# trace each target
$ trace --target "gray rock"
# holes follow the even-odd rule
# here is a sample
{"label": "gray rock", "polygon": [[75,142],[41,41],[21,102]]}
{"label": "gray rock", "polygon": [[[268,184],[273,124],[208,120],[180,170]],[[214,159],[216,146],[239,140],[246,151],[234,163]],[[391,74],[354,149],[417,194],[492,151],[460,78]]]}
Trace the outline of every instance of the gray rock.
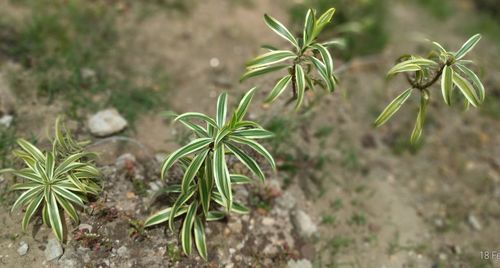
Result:
{"label": "gray rock", "polygon": [[91,133],[96,136],[102,137],[111,135],[119,132],[126,128],[128,124],[126,120],[120,115],[116,109],[112,108],[111,109],[107,109],[99,112],[90,117],[88,121],[88,125]]}
{"label": "gray rock", "polygon": [[117,252],[118,256],[123,257],[127,257],[128,255],[128,248],[125,246],[121,246],[121,247],[117,249]]}
{"label": "gray rock", "polygon": [[0,125],[2,125],[8,128],[11,124],[14,118],[12,115],[5,115],[1,117],[0,118]]}
{"label": "gray rock", "polygon": [[468,217],[468,222],[474,230],[479,231],[482,229],[482,226],[478,219],[472,214],[469,214]]}
{"label": "gray rock", "polygon": [[297,209],[293,214],[293,222],[296,229],[299,234],[303,237],[308,238],[315,234],[317,231],[317,227],[308,214],[301,210]]}
{"label": "gray rock", "polygon": [[89,80],[94,81],[96,78],[96,73],[93,69],[87,68],[82,68],[81,71],[81,75],[82,79],[87,80]]}
{"label": "gray rock", "polygon": [[290,268],[312,268],[312,265],[310,261],[306,259],[301,259],[299,260],[289,260],[287,264],[287,267]]}
{"label": "gray rock", "polygon": [[294,208],[296,204],[296,200],[295,198],[290,192],[286,191],[283,194],[276,199],[277,205],[281,208],[286,210],[290,210]]}
{"label": "gray rock", "polygon": [[48,240],[45,251],[44,251],[47,262],[52,260],[57,259],[63,254],[63,249],[61,244],[56,238],[52,238]]}
{"label": "gray rock", "polygon": [[20,246],[17,250],[17,253],[21,256],[22,256],[26,255],[29,248],[28,244],[24,241],[22,241],[20,242]]}

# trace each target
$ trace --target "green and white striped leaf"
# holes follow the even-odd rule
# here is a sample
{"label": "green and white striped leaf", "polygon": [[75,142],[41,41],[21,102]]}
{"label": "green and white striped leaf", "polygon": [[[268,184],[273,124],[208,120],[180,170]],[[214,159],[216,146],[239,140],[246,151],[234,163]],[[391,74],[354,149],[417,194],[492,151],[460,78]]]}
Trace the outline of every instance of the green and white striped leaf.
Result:
{"label": "green and white striped leaf", "polygon": [[259,128],[256,128],[252,129],[246,129],[234,131],[231,135],[232,136],[238,136],[243,137],[249,139],[262,139],[271,138],[275,135],[273,133],[264,129]]}
{"label": "green and white striped leaf", "polygon": [[289,67],[289,65],[275,65],[271,66],[266,66],[259,68],[250,69],[245,72],[240,78],[240,82],[241,82],[249,78],[262,75],[268,73],[273,72]]}
{"label": "green and white striped leaf", "polygon": [[[173,208],[169,207],[167,208],[157,212],[146,219],[144,223],[144,227],[148,227],[166,222],[170,219],[170,214],[172,209]],[[187,206],[185,206],[178,209],[174,218],[179,216],[182,215],[187,212]]]}
{"label": "green and white striped leaf", "polygon": [[210,154],[206,159],[205,161],[204,172],[203,176],[200,177],[198,183],[199,193],[199,197],[205,216],[207,216],[210,206],[210,196],[212,191],[213,185],[213,169],[212,162]]}
{"label": "green and white striped leaf", "polygon": [[216,128],[218,128],[216,121],[204,114],[195,112],[189,112],[180,115],[175,118],[174,121],[184,120],[188,120],[193,119],[201,120],[212,126]]}
{"label": "green and white striped leaf", "polygon": [[30,220],[35,213],[39,207],[43,199],[43,194],[40,190],[34,197],[30,199],[31,201],[27,207],[24,215],[22,221],[22,230],[25,232]]}
{"label": "green and white striped leaf", "polygon": [[213,164],[214,178],[216,185],[217,189],[225,201],[224,205],[229,212],[230,208],[231,208],[232,200],[231,181],[228,175],[227,166],[226,166],[224,153],[225,144],[221,144],[216,148],[214,150],[214,157]]}
{"label": "green and white striped leaf", "polygon": [[180,158],[187,155],[194,153],[206,147],[212,142],[212,138],[200,138],[192,141],[188,144],[180,148],[172,153],[165,161],[162,166],[161,173],[161,178],[164,179],[165,174],[168,169]]}
{"label": "green and white striped leaf", "polygon": [[20,195],[12,206],[11,211],[12,212],[21,206],[23,206],[44,190],[43,185],[38,185],[40,186],[36,186],[24,192]]}
{"label": "green and white striped leaf", "polygon": [[422,91],[420,107],[419,106],[419,111],[417,116],[416,123],[412,132],[410,141],[413,145],[414,144],[420,139],[422,132],[423,126],[424,124],[426,111],[429,99],[429,95],[427,91],[423,90],[425,91]]}
{"label": "green and white striped leaf", "polygon": [[205,149],[196,156],[194,157],[189,166],[184,174],[182,181],[182,192],[185,193],[188,191],[191,184],[194,178],[195,177],[206,158],[209,151],[208,149]]}
{"label": "green and white striped leaf", "polygon": [[335,82],[333,76],[328,76],[328,73],[325,65],[319,60],[314,57],[309,57],[309,59],[313,64],[323,80],[324,80],[327,86],[327,90],[330,92],[333,92],[335,88]]}
{"label": "green and white striped leaf", "polygon": [[59,213],[59,208],[54,194],[52,193],[47,194],[45,196],[47,204],[48,215],[50,224],[53,232],[59,241],[63,241],[63,227],[60,214]]}
{"label": "green and white striped leaf", "polygon": [[235,185],[242,184],[248,184],[253,183],[253,180],[246,176],[239,174],[232,174],[230,175],[231,183],[233,184],[237,184]]}
{"label": "green and white striped leaf", "polygon": [[297,99],[295,107],[297,111],[301,106],[303,102],[305,93],[305,81],[304,72],[302,68],[298,63],[296,66],[295,64],[295,74],[297,95]]}
{"label": "green and white striped leaf", "polygon": [[270,28],[281,37],[288,41],[298,50],[300,50],[300,48],[297,41],[293,35],[290,32],[282,23],[270,16],[266,14],[265,13],[264,18],[265,22],[268,26]]}
{"label": "green and white striped leaf", "polygon": [[247,68],[251,68],[251,69],[264,67],[265,66],[272,65],[286,60],[293,59],[297,57],[297,55],[291,51],[287,50],[274,50],[276,51],[271,51],[261,55],[251,60],[246,63]]}
{"label": "green and white striped leaf", "polygon": [[82,207],[84,206],[83,200],[77,195],[61,186],[57,184],[51,187],[52,191],[53,191],[58,195],[62,197],[66,200],[70,201]]}
{"label": "green and white striped leaf", "polygon": [[219,95],[217,102],[216,121],[218,127],[221,128],[224,126],[227,114],[227,94],[228,93],[224,92]]}
{"label": "green and white striped leaf", "polygon": [[18,139],[17,142],[20,147],[34,159],[38,161],[39,162],[45,162],[45,157],[41,151],[33,145],[27,141],[23,139]]}
{"label": "green and white striped leaf", "polygon": [[186,193],[181,193],[176,200],[171,208],[172,208],[169,217],[169,221],[168,223],[170,230],[173,230],[173,221],[176,216],[179,209],[193,196],[195,192],[197,187],[196,186],[192,186]]}
{"label": "green and white striped leaf", "polygon": [[307,47],[313,40],[314,36],[313,37],[315,26],[316,28],[316,22],[315,13],[313,9],[309,9],[307,12],[305,19],[303,33],[303,40],[304,40],[303,44],[303,48]]}
{"label": "green and white striped leaf", "polygon": [[210,136],[207,130],[204,128],[200,126],[189,122],[185,120],[177,120],[179,121],[186,127],[194,132],[198,138],[208,137]]}
{"label": "green and white striped leaf", "polygon": [[193,201],[189,206],[182,226],[181,231],[181,242],[184,253],[188,256],[191,254],[192,248],[192,237],[191,235],[196,215],[196,211],[198,207],[198,205],[197,201]]}
{"label": "green and white striped leaf", "polygon": [[64,199],[64,197],[57,195],[55,195],[56,199],[59,204],[69,216],[73,222],[78,223],[79,221],[79,217],[77,212],[74,207],[68,200]]}
{"label": "green and white striped leaf", "polygon": [[459,60],[463,58],[466,54],[472,50],[479,41],[481,39],[481,35],[480,34],[476,34],[467,40],[460,49],[456,52],[455,56],[456,60]]}
{"label": "green and white striped leaf", "polygon": [[255,93],[256,87],[253,87],[245,93],[245,94],[240,101],[239,105],[238,106],[235,111],[235,119],[234,123],[238,122],[242,120],[246,114],[250,104],[252,100]]}
{"label": "green and white striped leaf", "polygon": [[316,22],[316,26],[314,30],[313,37],[313,39],[317,37],[318,35],[328,23],[330,23],[331,20],[335,12],[335,8],[330,8],[319,17]]}
{"label": "green and white striped leaf", "polygon": [[209,211],[206,217],[206,221],[217,221],[222,219],[226,217],[226,214],[224,212],[218,211]]}
{"label": "green and white striped leaf", "polygon": [[413,88],[409,88],[402,93],[393,100],[383,111],[375,121],[374,123],[375,127],[378,127],[382,125],[398,111],[405,102],[411,95]]}
{"label": "green and white striped leaf", "polygon": [[442,75],[441,80],[441,86],[443,98],[445,102],[447,105],[451,105],[451,96],[453,88],[453,77],[454,73],[453,69],[449,66],[445,65],[447,66],[444,66]]}
{"label": "green and white striped leaf", "polygon": [[267,97],[264,102],[267,103],[269,103],[275,101],[284,91],[290,82],[291,80],[291,75],[287,75],[279,80],[271,91]]}
{"label": "green and white striped leaf", "polygon": [[233,152],[238,159],[256,176],[262,181],[260,182],[264,182],[265,178],[264,174],[259,166],[254,159],[253,159],[244,152],[233,145],[229,143],[225,143],[226,147],[232,152]]}
{"label": "green and white striped leaf", "polygon": [[473,87],[467,80],[462,77],[456,72],[454,72],[453,77],[453,81],[454,83],[459,89],[468,101],[468,102],[476,108],[479,104],[479,98],[476,93]]}
{"label": "green and white striped leaf", "polygon": [[231,137],[231,140],[241,144],[247,145],[248,146],[264,157],[269,163],[274,170],[276,169],[276,165],[274,160],[271,154],[260,144],[250,139],[239,137]]}
{"label": "green and white striped leaf", "polygon": [[326,68],[326,73],[329,77],[330,76],[333,74],[333,61],[331,55],[328,50],[327,48],[320,44],[314,44],[312,47],[320,52],[321,55],[325,66]]}
{"label": "green and white striped leaf", "polygon": [[195,245],[196,245],[199,255],[205,260],[207,260],[207,255],[206,238],[205,233],[204,226],[199,217],[195,217],[194,228]]}
{"label": "green and white striped leaf", "polygon": [[471,81],[477,90],[477,94],[479,98],[480,101],[483,102],[485,98],[485,89],[482,83],[478,77],[474,72],[464,65],[460,64],[455,64],[455,65],[459,70],[463,72],[463,74],[467,77],[469,81]]}

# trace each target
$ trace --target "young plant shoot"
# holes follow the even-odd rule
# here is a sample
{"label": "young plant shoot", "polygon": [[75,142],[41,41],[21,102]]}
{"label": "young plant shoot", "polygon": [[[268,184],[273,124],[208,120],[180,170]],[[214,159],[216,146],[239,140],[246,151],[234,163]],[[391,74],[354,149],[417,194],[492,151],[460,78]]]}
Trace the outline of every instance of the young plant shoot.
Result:
{"label": "young plant shoot", "polygon": [[20,138],[17,142],[20,148],[14,151],[14,155],[23,160],[25,167],[19,170],[7,169],[2,172],[8,172],[25,181],[12,185],[11,190],[23,192],[12,206],[12,211],[21,207],[26,208],[22,222],[22,229],[26,230],[31,218],[40,210],[44,224],[50,226],[57,239],[64,240],[64,229],[65,222],[63,212],[66,212],[70,219],[76,223],[80,220],[75,206],[82,208],[87,200],[87,195],[97,195],[101,189],[97,181],[101,174],[91,161],[96,155],[84,151],[78,142],[73,140],[70,133],[60,123],[58,118],[56,125],[52,151],[43,152],[28,141]]}
{"label": "young plant shoot", "polygon": [[[265,22],[269,28],[292,45],[292,49],[279,49],[269,46],[262,46],[270,51],[247,62],[246,66],[247,70],[242,76],[240,81],[279,70],[286,69],[288,74],[278,80],[265,100],[268,103],[275,101],[286,89],[291,82],[292,86],[292,97],[289,102],[296,100],[295,107],[298,110],[304,102],[305,92],[309,90],[313,91],[316,84],[330,92],[334,92],[337,80],[333,71],[333,60],[327,48],[335,44],[331,42],[319,43],[316,39],[323,29],[332,19],[335,9],[331,8],[318,18],[314,9],[309,9],[306,15],[303,32],[301,37],[294,37],[286,27],[280,22],[274,18],[266,14],[264,17]],[[314,69],[321,79],[312,74]]]}
{"label": "young plant shoot", "polygon": [[432,42],[435,49],[430,52],[427,58],[414,55],[405,55],[399,58],[398,63],[388,71],[387,77],[390,78],[399,73],[404,73],[408,82],[410,87],[397,96],[382,112],[375,121],[374,124],[377,128],[388,121],[415,92],[420,92],[420,104],[415,125],[411,134],[410,142],[414,144],[421,138],[427,108],[430,97],[430,87],[440,80],[441,86],[441,92],[443,100],[447,105],[452,105],[452,96],[456,87],[464,100],[466,107],[470,105],[477,107],[484,101],[485,95],[485,90],[483,85],[478,77],[469,67],[473,62],[463,58],[474,48],[481,38],[480,34],[476,34],[466,41],[460,49],[455,52],[447,51],[443,46],[436,42]]}
{"label": "young plant shoot", "polygon": [[[227,93],[222,93],[218,98],[216,116],[212,118],[204,114],[191,112],[179,115],[174,119],[190,129],[196,138],[186,145],[171,153],[161,166],[161,178],[165,179],[168,170],[177,162],[184,172],[181,184],[169,186],[169,192],[178,193],[178,197],[172,206],[158,212],[146,219],[144,226],[147,227],[169,221],[168,225],[172,230],[174,218],[184,216],[180,236],[183,250],[186,255],[191,255],[193,239],[201,258],[207,259],[207,254],[204,227],[206,221],[213,221],[221,219],[228,213],[232,212],[240,214],[249,213],[247,208],[233,200],[232,185],[250,183],[254,180],[243,175],[230,173],[227,161],[228,155],[233,155],[247,167],[259,181],[265,181],[264,173],[255,159],[240,147],[245,146],[263,156],[269,163],[271,167],[275,170],[275,163],[270,153],[260,144],[254,140],[272,137],[272,133],[265,130],[255,122],[243,120],[255,92],[255,87],[246,93],[228,120],[226,120],[227,114]],[[194,124],[192,120],[200,121],[204,124]],[[214,203],[225,210],[218,210]]]}

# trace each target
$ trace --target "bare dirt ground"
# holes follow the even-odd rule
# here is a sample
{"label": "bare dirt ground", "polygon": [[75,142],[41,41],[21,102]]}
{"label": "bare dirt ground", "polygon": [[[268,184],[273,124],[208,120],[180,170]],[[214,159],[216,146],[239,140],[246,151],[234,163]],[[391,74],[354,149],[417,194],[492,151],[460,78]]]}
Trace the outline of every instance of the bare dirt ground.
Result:
{"label": "bare dirt ground", "polygon": [[[279,192],[266,210],[257,209],[248,216],[233,216],[226,221],[209,224],[209,264],[204,263],[198,256],[183,257],[179,250],[175,233],[165,232],[160,228],[147,231],[146,238],[130,236],[129,220],[145,218],[150,212],[151,194],[140,195],[134,181],[141,176],[149,192],[158,180],[158,166],[151,154],[168,152],[180,146],[176,143],[177,129],[165,122],[160,116],[149,114],[140,117],[131,135],[147,148],[148,153],[134,145],[95,148],[103,152],[116,152],[101,161],[107,180],[104,194],[108,202],[95,213],[86,213],[81,222],[90,224],[101,237],[89,245],[71,238],[59,262],[46,262],[43,251],[45,242],[51,235],[46,226],[33,233],[20,233],[20,212],[9,214],[6,206],[1,206],[0,266],[11,267],[160,267],[164,266],[185,267],[285,267],[290,259],[308,259],[317,267],[500,267],[500,261],[481,261],[481,251],[500,251],[500,124],[471,108],[468,112],[433,104],[429,111],[432,115],[424,131],[425,143],[416,153],[411,153],[400,140],[408,138],[416,112],[408,105],[394,121],[379,129],[372,129],[371,124],[376,115],[392,97],[405,87],[402,78],[388,83],[382,79],[395,58],[405,52],[418,50],[423,37],[438,40],[445,45],[460,44],[467,38],[457,31],[466,15],[460,14],[446,23],[439,23],[422,9],[403,3],[395,3],[390,10],[391,24],[387,26],[392,38],[383,52],[368,59],[354,59],[349,68],[340,75],[341,87],[339,91],[320,102],[304,122],[294,122],[298,125],[289,136],[309,155],[321,155],[329,159],[320,172],[326,175],[317,183],[300,172],[289,181],[285,181],[286,172],[271,175],[268,184],[239,190],[237,196],[250,202],[249,194]],[[119,45],[130,49],[124,60],[147,73],[151,66],[161,64],[171,77],[173,88],[167,95],[169,108],[177,112],[196,111],[214,114],[216,96],[223,90],[228,90],[233,102],[247,89],[256,84],[260,85],[259,97],[254,101],[251,117],[267,122],[271,121],[269,114],[282,116],[292,121],[300,120],[281,102],[271,108],[259,105],[274,80],[267,78],[237,83],[246,60],[257,54],[261,43],[286,44],[265,27],[261,14],[267,13],[286,21],[287,15],[282,6],[286,1],[253,1],[250,6],[222,1],[211,0],[196,3],[190,13],[158,12],[138,21],[131,13],[120,18],[123,33],[135,33],[122,38]],[[19,100],[17,109],[24,119],[18,123],[42,136],[46,134],[38,129],[49,126],[58,109]],[[293,227],[291,217],[296,210],[306,211],[320,228],[312,238],[302,238]],[[486,67],[496,68],[497,48],[485,37],[473,55]],[[133,175],[123,173],[113,160],[128,150],[138,158]],[[498,89],[498,79],[495,72],[485,72],[486,89]],[[20,240],[31,245],[28,254],[20,257],[16,252]],[[329,126],[332,132],[322,138],[315,138],[313,132]],[[440,101],[439,88],[434,88],[432,94],[434,103]],[[286,202],[294,203],[295,207],[287,207]],[[96,243],[102,248],[95,250]],[[163,207],[155,202],[154,207]]]}

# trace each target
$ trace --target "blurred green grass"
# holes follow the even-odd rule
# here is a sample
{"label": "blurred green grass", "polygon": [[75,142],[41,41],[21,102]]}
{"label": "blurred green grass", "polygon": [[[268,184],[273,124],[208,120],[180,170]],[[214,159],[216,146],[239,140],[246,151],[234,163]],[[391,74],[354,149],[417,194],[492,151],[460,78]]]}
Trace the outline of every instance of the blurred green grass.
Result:
{"label": "blurred green grass", "polygon": [[[135,80],[140,78],[133,66],[129,66],[120,59],[128,52],[116,46],[120,37],[116,23],[118,14],[116,8],[102,1],[70,1],[24,0],[16,3],[31,11],[32,15],[27,17],[19,24],[3,15],[0,38],[9,44],[0,50],[8,58],[19,63],[28,70],[35,80],[37,95],[46,99],[49,104],[60,97],[67,101],[65,112],[72,118],[82,118],[87,111],[93,111],[111,105],[116,108],[133,124],[139,114],[149,111],[160,105],[165,106],[162,96],[167,87],[169,77],[164,73],[154,71],[151,85],[138,85]],[[27,88],[18,88],[17,92],[28,93],[33,90],[28,84]]]}

